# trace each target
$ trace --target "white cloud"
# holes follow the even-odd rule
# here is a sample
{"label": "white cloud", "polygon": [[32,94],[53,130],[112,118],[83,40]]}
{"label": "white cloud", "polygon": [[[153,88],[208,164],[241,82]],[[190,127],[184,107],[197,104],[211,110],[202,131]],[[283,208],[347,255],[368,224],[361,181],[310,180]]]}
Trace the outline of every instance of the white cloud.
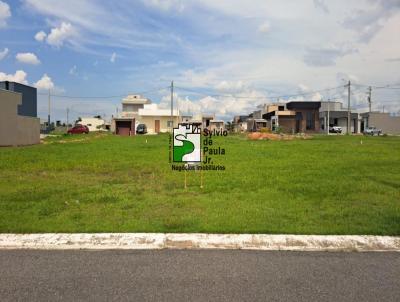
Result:
{"label": "white cloud", "polygon": [[44,31],[40,31],[36,33],[34,37],[36,41],[42,42],[46,39],[47,35]]}
{"label": "white cloud", "polygon": [[37,89],[42,90],[49,90],[54,89],[55,86],[51,78],[46,74],[44,74],[41,79],[37,81],[37,82],[33,84]]}
{"label": "white cloud", "polygon": [[11,18],[11,13],[10,8],[8,4],[2,1],[0,1],[0,28],[5,27],[7,24],[7,20],[10,16]]}
{"label": "white cloud", "polygon": [[72,75],[77,75],[77,66],[75,65],[69,70],[69,74]]}
{"label": "white cloud", "polygon": [[304,61],[307,65],[312,66],[326,66],[335,65],[337,59],[344,56],[358,51],[358,50],[347,45],[333,45],[320,48],[308,48],[304,57]]}
{"label": "white cloud", "polygon": [[323,96],[318,92],[314,93],[311,97],[311,101],[321,101],[323,100]]}
{"label": "white cloud", "polygon": [[67,42],[67,40],[75,35],[75,32],[73,27],[70,23],[62,22],[60,26],[58,27],[52,28],[49,34],[48,35],[46,40],[48,44],[54,46],[59,47],[63,45],[66,40]]}
{"label": "white cloud", "polygon": [[9,51],[9,50],[8,48],[4,48],[4,50],[2,51],[0,51],[0,61],[4,59],[7,55]]}
{"label": "white cloud", "polygon": [[[255,110],[257,106],[267,102],[268,98],[264,93],[252,89],[244,88],[241,92],[237,92],[234,96],[206,96],[196,97],[187,95],[183,96],[178,93],[174,93],[175,102],[175,106],[177,106],[182,113],[194,115],[204,113],[215,114],[218,119],[230,120],[235,115],[249,114]],[[170,96],[166,94],[162,98],[160,104],[160,108],[170,108]]]}
{"label": "white cloud", "polygon": [[43,77],[36,82],[32,85],[37,88],[39,90],[46,91],[50,90],[55,93],[60,94],[66,93],[65,92],[65,90],[61,87],[56,86],[50,76],[49,77],[46,73],[42,76]]}
{"label": "white cloud", "polygon": [[110,58],[110,62],[114,63],[116,59],[116,55],[117,56],[115,52],[113,53],[112,54]]}
{"label": "white cloud", "polygon": [[6,74],[2,72],[0,72],[0,81],[9,81],[16,82],[24,84],[28,84],[27,79],[26,81],[27,73],[22,70],[18,70],[14,73],[16,74]]}
{"label": "white cloud", "polygon": [[310,91],[310,89],[307,85],[303,84],[299,84],[298,87],[301,93],[306,93]]}
{"label": "white cloud", "polygon": [[[78,51],[95,51],[100,55],[90,60],[109,60],[113,50],[118,51],[118,58],[124,52],[119,48],[142,50],[144,55],[123,58],[139,69],[144,73],[132,72],[125,76],[140,80],[143,86],[159,78],[174,78],[176,85],[195,90],[201,88],[201,92],[218,89],[230,91],[240,80],[246,87],[256,87],[274,95],[288,95],[300,92],[297,86],[300,82],[309,86],[310,91],[336,86],[335,75],[339,72],[356,74],[362,83],[377,84],[393,83],[399,80],[398,63],[385,63],[384,59],[395,59],[399,57],[400,45],[397,38],[400,19],[399,11],[396,7],[400,0],[327,1],[323,0],[305,1],[255,0],[249,3],[239,0],[168,1],[154,0],[143,1],[146,7],[139,1],[120,0],[117,5],[107,1],[84,1],[22,0],[30,9],[54,27],[62,21],[73,25],[77,35],[68,40],[68,46]],[[167,61],[176,58],[176,65],[163,69],[149,71],[147,67],[159,60]],[[158,14],[172,15],[181,9],[179,3],[184,3],[184,13],[171,22]],[[258,31],[267,19],[273,28],[266,33],[267,41]],[[118,89],[126,90],[129,84],[121,83]],[[198,104],[199,99],[190,96],[189,101]],[[363,43],[371,35],[375,37],[368,43]],[[393,100],[399,97],[387,95],[387,100]],[[378,93],[383,94],[384,90],[378,90],[376,98],[382,99]],[[304,99],[312,99],[312,94]]]}
{"label": "white cloud", "polygon": [[328,14],[330,12],[328,7],[324,0],[314,0],[314,6],[318,9],[325,13],[326,14]]}
{"label": "white cloud", "polygon": [[270,30],[270,26],[269,21],[268,23],[267,21],[263,23],[259,26],[258,31],[262,33],[268,33]]}
{"label": "white cloud", "polygon": [[46,74],[43,75],[41,79],[40,79],[35,83],[33,83],[33,85],[28,83],[27,77],[27,73],[25,71],[21,70],[17,70],[14,74],[7,74],[3,72],[0,72],[0,81],[6,81],[15,82],[27,85],[31,85],[35,87],[40,90],[47,90],[51,89],[53,92],[61,94],[66,92],[64,89],[55,85],[50,77]]}
{"label": "white cloud", "polygon": [[360,81],[359,79],[356,75],[344,73],[342,72],[338,72],[336,75],[336,80],[338,84],[338,85],[347,84],[347,83],[349,80],[354,83],[359,83]]}
{"label": "white cloud", "polygon": [[244,86],[244,85],[243,81],[239,81],[222,81],[215,85],[215,89],[219,91],[226,92],[234,92],[243,90]]}
{"label": "white cloud", "polygon": [[365,43],[369,43],[374,36],[380,31],[384,28],[386,22],[400,11],[400,0],[369,0],[367,5],[362,8],[364,9],[357,9],[353,14],[349,16],[344,20],[343,25],[347,28],[355,31],[358,36],[359,41]]}
{"label": "white cloud", "polygon": [[217,79],[215,72],[212,70],[201,71],[197,71],[192,69],[187,69],[189,70],[184,70],[181,74],[179,78],[179,82],[184,82],[188,83],[192,86],[199,87],[208,87],[213,84],[211,83],[216,83],[216,77]]}
{"label": "white cloud", "polygon": [[16,56],[17,61],[21,63],[29,64],[33,65],[37,65],[41,63],[40,61],[35,54],[31,53],[18,53]]}
{"label": "white cloud", "polygon": [[161,10],[164,11],[169,11],[173,10],[178,12],[182,12],[183,11],[185,7],[182,0],[143,0],[144,4]]}

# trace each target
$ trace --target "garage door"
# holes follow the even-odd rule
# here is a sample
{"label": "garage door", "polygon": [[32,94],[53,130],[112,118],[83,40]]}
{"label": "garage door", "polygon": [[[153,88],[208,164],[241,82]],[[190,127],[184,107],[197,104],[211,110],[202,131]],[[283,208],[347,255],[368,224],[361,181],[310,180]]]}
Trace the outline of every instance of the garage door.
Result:
{"label": "garage door", "polygon": [[124,136],[128,136],[131,135],[131,130],[132,122],[130,121],[117,121],[116,124],[116,134]]}

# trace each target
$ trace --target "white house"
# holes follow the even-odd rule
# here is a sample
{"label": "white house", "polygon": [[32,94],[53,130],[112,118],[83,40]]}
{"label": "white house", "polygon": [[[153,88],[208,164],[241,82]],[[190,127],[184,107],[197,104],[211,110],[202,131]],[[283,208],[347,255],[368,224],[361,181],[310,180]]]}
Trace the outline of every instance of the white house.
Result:
{"label": "white house", "polygon": [[86,118],[81,118],[76,124],[84,125],[88,127],[90,132],[99,131],[100,131],[104,130],[105,126],[105,122],[102,118],[98,117],[88,118],[90,117],[84,117]]}
{"label": "white house", "polygon": [[166,132],[171,131],[172,125],[172,121],[175,128],[181,120],[179,110],[173,110],[172,120],[171,118],[171,109],[160,109],[157,104],[145,104],[143,108],[138,110],[138,119],[139,123],[146,125],[148,133],[155,133]]}
{"label": "white house", "polygon": [[224,130],[225,128],[225,122],[222,120],[218,120],[214,119],[210,121],[209,125],[209,129],[212,130]]}
{"label": "white house", "polygon": [[135,135],[136,129],[139,124],[146,124],[148,133],[151,134],[171,131],[172,121],[175,127],[181,120],[180,111],[175,109],[171,118],[171,109],[160,109],[157,104],[151,104],[152,101],[139,95],[129,95],[122,100],[122,111],[120,116],[113,118],[111,129],[115,134],[124,135]]}
{"label": "white house", "polygon": [[121,117],[136,117],[138,113],[139,109],[143,109],[145,104],[151,104],[151,100],[143,97],[139,95],[129,95],[123,99],[121,103],[122,103],[122,110]]}

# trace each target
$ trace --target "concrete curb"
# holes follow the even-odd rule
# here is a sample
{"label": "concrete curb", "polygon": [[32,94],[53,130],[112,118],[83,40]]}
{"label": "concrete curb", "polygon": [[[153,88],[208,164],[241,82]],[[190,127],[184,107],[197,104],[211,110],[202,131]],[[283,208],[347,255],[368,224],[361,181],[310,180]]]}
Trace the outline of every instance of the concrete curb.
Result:
{"label": "concrete curb", "polygon": [[395,251],[400,252],[400,237],[379,236],[347,235],[343,236],[335,235],[280,235],[252,234],[196,234],[190,233],[186,234],[162,233],[99,233],[93,234],[81,233],[75,234],[53,233],[45,234],[0,234],[0,249],[31,249],[64,250],[80,249],[95,250],[122,249],[231,249],[264,250],[312,251]]}

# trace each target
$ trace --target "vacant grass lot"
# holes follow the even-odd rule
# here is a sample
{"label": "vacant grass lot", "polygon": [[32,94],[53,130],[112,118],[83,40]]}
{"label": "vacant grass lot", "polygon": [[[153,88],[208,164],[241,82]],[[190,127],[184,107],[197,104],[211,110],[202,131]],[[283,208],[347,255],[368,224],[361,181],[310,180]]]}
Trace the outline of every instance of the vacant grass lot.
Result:
{"label": "vacant grass lot", "polygon": [[248,141],[244,136],[234,136],[217,140],[226,147],[227,156],[218,158],[218,164],[226,164],[226,172],[204,172],[205,187],[200,189],[200,172],[188,172],[188,188],[184,190],[184,172],[171,171],[168,161],[168,136],[139,136],[130,138],[107,135],[91,135],[49,139],[45,144],[29,147],[0,149],[0,232],[196,232],[243,233],[345,234],[373,234],[400,235],[400,137],[374,137],[318,136],[311,140],[281,141]]}

